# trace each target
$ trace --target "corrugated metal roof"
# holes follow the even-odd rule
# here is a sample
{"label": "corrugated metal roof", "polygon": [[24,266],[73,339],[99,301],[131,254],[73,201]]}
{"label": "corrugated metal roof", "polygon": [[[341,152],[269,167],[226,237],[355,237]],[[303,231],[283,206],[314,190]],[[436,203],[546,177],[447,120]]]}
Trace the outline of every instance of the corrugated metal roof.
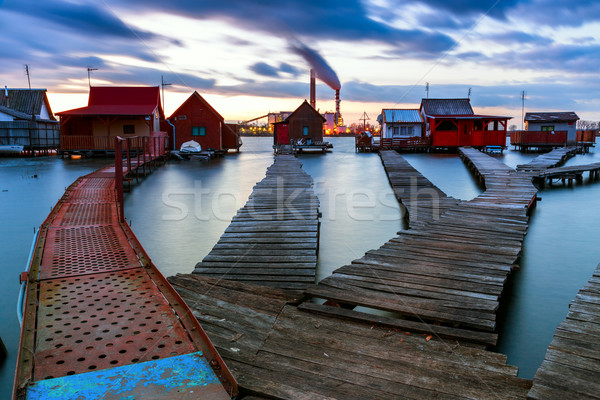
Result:
{"label": "corrugated metal roof", "polygon": [[76,109],[68,110],[56,114],[61,115],[142,115],[144,116],[151,115],[157,107],[162,115],[162,110],[160,106],[160,95],[159,86],[154,87],[90,87],[88,106]]}
{"label": "corrugated metal roof", "polygon": [[[42,106],[46,100],[46,89],[8,89],[8,100],[5,93],[6,89],[0,89],[0,105],[17,112],[28,116],[29,120],[32,113],[39,116],[41,112]],[[51,111],[48,106],[48,112],[51,113]]]}
{"label": "corrugated metal roof", "polygon": [[421,109],[424,110],[426,115],[470,115],[474,114],[469,99],[463,98],[465,99],[422,99],[421,105]]}
{"label": "corrugated metal roof", "polygon": [[422,117],[418,109],[382,109],[383,118],[383,122],[388,123],[422,123],[423,121]]}
{"label": "corrugated metal roof", "polygon": [[575,112],[528,112],[525,116],[525,121],[538,122],[549,122],[572,121],[576,121],[580,119]]}

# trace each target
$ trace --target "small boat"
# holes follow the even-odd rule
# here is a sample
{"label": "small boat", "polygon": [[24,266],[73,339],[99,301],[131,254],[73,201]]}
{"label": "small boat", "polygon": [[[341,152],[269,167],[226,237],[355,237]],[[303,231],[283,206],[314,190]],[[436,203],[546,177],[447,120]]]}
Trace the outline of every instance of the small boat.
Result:
{"label": "small boat", "polygon": [[19,155],[23,150],[24,145],[0,145],[0,154],[6,154]]}
{"label": "small boat", "polygon": [[190,141],[184,142],[180,148],[180,153],[199,153],[202,151],[201,146],[197,141],[192,140]]}

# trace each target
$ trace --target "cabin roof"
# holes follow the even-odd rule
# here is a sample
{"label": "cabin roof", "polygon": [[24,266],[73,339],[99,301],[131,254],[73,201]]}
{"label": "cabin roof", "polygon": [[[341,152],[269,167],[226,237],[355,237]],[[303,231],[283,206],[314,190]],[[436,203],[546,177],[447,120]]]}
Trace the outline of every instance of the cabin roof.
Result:
{"label": "cabin roof", "polygon": [[428,116],[434,116],[445,115],[449,116],[454,115],[470,115],[474,114],[473,110],[470,103],[470,99],[466,98],[459,98],[457,99],[422,99],[420,110],[421,110]]}
{"label": "cabin roof", "polygon": [[525,116],[525,121],[532,122],[566,122],[577,121],[580,119],[575,112],[528,112]]}
{"label": "cabin roof", "polygon": [[[25,89],[17,88],[15,89],[0,89],[0,111],[4,113],[20,119],[31,119],[32,113],[37,116],[41,115],[42,106],[45,105],[51,120],[55,121],[56,120],[53,114],[48,101],[46,93],[47,89]],[[8,92],[8,97],[7,99],[6,92]]]}
{"label": "cabin roof", "polygon": [[307,107],[314,112],[314,114],[318,116],[323,122],[327,121],[316,109],[309,104],[307,100],[303,100],[305,101],[291,114],[283,121],[280,121],[280,123],[289,123],[289,120],[294,116],[302,109]]}
{"label": "cabin roof", "polygon": [[199,100],[202,103],[208,107],[211,112],[215,114],[218,118],[224,122],[224,118],[220,114],[196,91],[194,91],[172,114],[169,118],[171,120],[178,115],[185,112],[185,107],[195,99]]}
{"label": "cabin roof", "polygon": [[160,92],[158,86],[152,87],[124,87],[112,86],[110,87],[90,87],[88,106],[61,112],[56,114],[63,116],[72,115],[127,115],[144,116],[151,115],[158,107],[161,118],[163,115],[160,103]]}
{"label": "cabin roof", "polygon": [[423,119],[418,109],[382,109],[383,121],[385,123],[423,123]]}

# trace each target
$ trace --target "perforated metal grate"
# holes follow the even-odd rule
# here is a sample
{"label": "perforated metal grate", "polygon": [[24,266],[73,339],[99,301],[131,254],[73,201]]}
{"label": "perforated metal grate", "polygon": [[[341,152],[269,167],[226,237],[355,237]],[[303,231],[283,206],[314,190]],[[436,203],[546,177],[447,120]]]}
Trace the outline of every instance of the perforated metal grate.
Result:
{"label": "perforated metal grate", "polygon": [[115,198],[114,189],[78,189],[71,192],[67,198],[66,201],[70,203],[83,203],[106,202],[114,202]]}
{"label": "perforated metal grate", "polygon": [[77,187],[77,189],[108,189],[114,187],[114,179],[108,178],[109,177],[103,178],[98,178],[90,177],[82,180],[82,181]]}
{"label": "perforated metal grate", "polygon": [[35,357],[34,380],[70,375],[189,353],[196,350],[169,305],[142,268],[113,273],[43,281],[40,285],[40,299],[38,315],[38,332]]}
{"label": "perforated metal grate", "polygon": [[80,203],[63,205],[58,215],[57,220],[60,221],[60,226],[71,226],[92,225],[109,224],[117,220],[116,211],[116,205],[113,203],[98,203],[92,204]]}
{"label": "perforated metal grate", "polygon": [[120,270],[140,266],[140,263],[123,232],[111,226],[82,226],[69,228],[57,228],[49,229],[42,261],[40,279],[47,279]]}

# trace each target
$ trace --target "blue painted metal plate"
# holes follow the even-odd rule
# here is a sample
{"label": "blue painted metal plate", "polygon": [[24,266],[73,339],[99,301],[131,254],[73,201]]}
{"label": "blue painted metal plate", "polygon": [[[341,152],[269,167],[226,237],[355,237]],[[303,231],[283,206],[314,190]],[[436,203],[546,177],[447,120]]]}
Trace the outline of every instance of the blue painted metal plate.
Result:
{"label": "blue painted metal plate", "polygon": [[201,351],[178,356],[86,373],[38,381],[31,384],[27,391],[27,400],[77,400],[104,399],[211,399],[220,400],[231,399],[220,383]]}

